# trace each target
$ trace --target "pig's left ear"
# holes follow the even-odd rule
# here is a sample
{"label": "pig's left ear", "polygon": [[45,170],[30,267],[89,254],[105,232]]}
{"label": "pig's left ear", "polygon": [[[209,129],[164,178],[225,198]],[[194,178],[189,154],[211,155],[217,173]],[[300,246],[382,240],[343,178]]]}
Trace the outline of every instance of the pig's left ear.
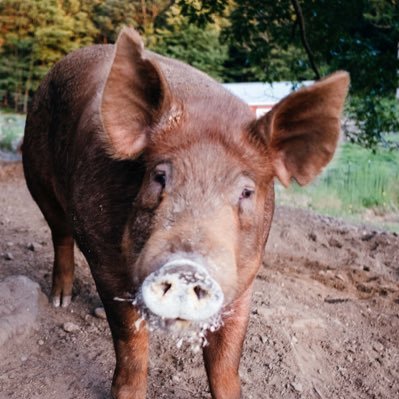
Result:
{"label": "pig's left ear", "polygon": [[264,139],[268,147],[275,174],[286,188],[293,177],[301,185],[305,185],[315,178],[322,169],[331,160],[337,145],[340,131],[340,118],[349,84],[349,74],[341,71],[333,74],[326,78],[308,87],[298,90],[281,101],[267,114],[255,122],[255,129]]}
{"label": "pig's left ear", "polygon": [[103,90],[100,113],[105,132],[106,147],[109,153],[113,158],[120,159],[134,158],[143,151],[148,141],[150,133],[159,123],[162,117],[170,107],[171,100],[170,91],[165,79],[159,67],[155,61],[148,58],[148,54],[144,52],[143,41],[136,31],[130,28],[125,28],[121,32],[114,46],[114,58]]}

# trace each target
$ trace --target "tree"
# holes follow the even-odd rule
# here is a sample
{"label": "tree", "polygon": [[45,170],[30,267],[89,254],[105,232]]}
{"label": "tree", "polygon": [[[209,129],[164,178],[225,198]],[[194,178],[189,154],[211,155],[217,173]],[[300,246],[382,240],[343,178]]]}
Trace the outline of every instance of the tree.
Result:
{"label": "tree", "polygon": [[1,62],[0,67],[0,89],[3,94],[3,103],[14,108],[26,112],[29,97],[49,68],[64,55],[73,50],[92,43],[97,30],[90,19],[90,2],[77,0],[67,0],[63,1],[51,0],[3,0],[0,4],[0,30],[1,34],[0,47]]}
{"label": "tree", "polygon": [[137,11],[138,2],[123,0],[108,0],[104,1],[98,1],[93,8],[93,20],[98,30],[99,34],[96,42],[105,43],[111,43],[115,41],[118,32],[122,26],[133,26],[137,28],[138,24],[134,17]]}
{"label": "tree", "polygon": [[[206,15],[208,19],[227,10],[229,23],[222,33],[222,38],[228,46],[229,57],[226,63],[226,77],[231,80],[300,80],[318,77],[313,66],[317,64],[323,75],[339,69],[350,71],[352,84],[351,88],[352,100],[350,112],[357,122],[359,134],[351,136],[366,145],[373,146],[380,140],[382,131],[397,131],[399,110],[394,95],[398,86],[398,68],[397,49],[399,38],[399,0],[338,0],[334,1],[324,0],[235,0],[230,10],[225,0],[207,0]],[[195,6],[198,2],[192,0],[187,12],[192,21],[196,21]],[[381,103],[387,105],[393,112],[382,112]],[[303,39],[303,26],[307,36],[307,44]],[[203,23],[202,16],[196,23]]]}
{"label": "tree", "polygon": [[188,17],[182,16],[180,7],[177,5],[170,8],[163,17],[162,27],[155,27],[155,31],[152,39],[148,40],[149,47],[155,51],[161,54],[184,61],[193,66],[207,73],[217,79],[223,80],[225,71],[223,65],[227,57],[227,47],[219,42],[220,31],[221,27],[214,23],[207,23],[202,28],[190,23]]}
{"label": "tree", "polygon": [[97,42],[104,43],[111,43],[115,42],[118,33],[123,26],[131,26],[137,29],[143,34],[149,36],[154,34],[154,28],[158,18],[174,4],[174,0],[104,0],[97,0],[93,10],[93,20],[99,31],[99,36]]}

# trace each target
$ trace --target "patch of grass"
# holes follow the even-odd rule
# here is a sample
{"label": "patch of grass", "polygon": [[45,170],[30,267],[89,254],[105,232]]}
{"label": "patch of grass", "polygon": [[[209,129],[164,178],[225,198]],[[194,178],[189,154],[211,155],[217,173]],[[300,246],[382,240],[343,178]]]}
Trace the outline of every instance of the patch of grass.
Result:
{"label": "patch of grass", "polygon": [[0,111],[0,149],[11,151],[16,151],[18,144],[23,136],[26,116],[24,115]]}
{"label": "patch of grass", "polygon": [[379,216],[383,214],[395,214],[399,209],[399,151],[380,149],[374,153],[370,150],[365,149],[358,145],[344,142],[332,163],[316,181],[307,187],[301,188],[295,183],[287,190],[277,188],[277,199],[283,204],[298,206],[305,203],[307,208],[313,209],[321,213],[325,213],[335,216],[349,216],[360,217],[367,211],[369,215],[371,211]]}

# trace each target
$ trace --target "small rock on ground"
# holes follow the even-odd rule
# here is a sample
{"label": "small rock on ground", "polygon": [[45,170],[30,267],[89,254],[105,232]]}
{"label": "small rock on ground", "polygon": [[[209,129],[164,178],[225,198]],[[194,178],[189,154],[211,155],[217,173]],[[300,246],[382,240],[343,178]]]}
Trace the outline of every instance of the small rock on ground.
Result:
{"label": "small rock on ground", "polygon": [[25,336],[36,326],[36,321],[41,308],[48,300],[41,290],[39,285],[25,276],[11,276],[0,281],[0,347],[7,341],[12,340],[16,340]]}
{"label": "small rock on ground", "polygon": [[291,385],[293,387],[295,391],[299,392],[299,393],[303,391],[303,388],[301,383],[297,382],[292,382]]}
{"label": "small rock on ground", "polygon": [[34,251],[38,250],[41,246],[41,245],[35,242],[32,242],[27,245],[27,249],[29,249],[29,250],[34,252]]}
{"label": "small rock on ground", "polygon": [[80,330],[79,326],[74,323],[70,322],[67,322],[63,324],[63,327],[62,327],[64,331],[70,333],[75,332]]}
{"label": "small rock on ground", "polygon": [[106,319],[106,315],[105,310],[103,307],[96,307],[94,311],[94,315],[98,318],[102,319]]}
{"label": "small rock on ground", "polygon": [[4,253],[4,259],[7,260],[13,260],[14,258],[13,254],[11,252],[8,252]]}

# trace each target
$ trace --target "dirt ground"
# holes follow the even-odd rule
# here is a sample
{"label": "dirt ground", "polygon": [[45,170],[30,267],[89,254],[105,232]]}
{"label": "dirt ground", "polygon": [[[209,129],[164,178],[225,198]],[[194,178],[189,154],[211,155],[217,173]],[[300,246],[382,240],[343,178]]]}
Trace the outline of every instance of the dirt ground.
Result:
{"label": "dirt ground", "polygon": [[[390,399],[399,398],[399,238],[396,234],[373,230],[364,226],[355,226],[327,217],[288,208],[278,208],[262,267],[256,281],[251,318],[240,369],[244,399],[293,398],[337,399],[362,398]],[[106,321],[93,315],[93,310],[101,304],[85,261],[78,255],[73,303],[68,309],[55,309],[48,305],[44,306],[37,330],[20,342],[8,342],[0,351],[0,398],[56,399],[61,398],[97,399],[108,398],[114,361],[111,337]],[[0,280],[11,275],[24,275],[39,283],[44,293],[49,295],[51,278],[52,252],[49,231],[44,220],[26,189],[19,163],[0,165]],[[177,349],[174,341],[161,334],[152,336],[148,399],[167,399],[210,398],[201,356],[186,349]],[[65,332],[62,325],[70,321],[79,327],[75,332]]]}

